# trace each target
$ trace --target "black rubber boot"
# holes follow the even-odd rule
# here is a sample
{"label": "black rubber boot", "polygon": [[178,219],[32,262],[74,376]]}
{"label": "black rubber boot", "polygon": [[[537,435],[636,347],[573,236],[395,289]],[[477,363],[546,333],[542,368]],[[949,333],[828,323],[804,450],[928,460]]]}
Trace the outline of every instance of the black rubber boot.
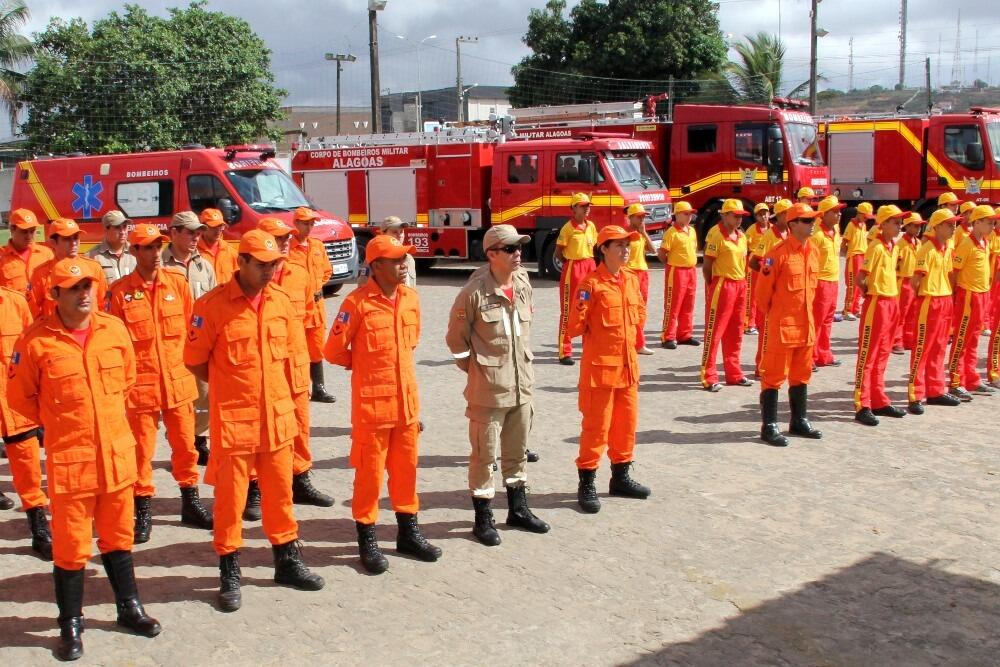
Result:
{"label": "black rubber boot", "polygon": [[356,526],[358,537],[359,554],[363,565],[368,572],[374,574],[380,574],[384,572],[388,569],[389,565],[380,548],[377,541],[374,524],[364,524],[356,521]]}
{"label": "black rubber boot", "polygon": [[248,492],[244,510],[242,516],[243,520],[248,521],[259,521],[261,518],[261,498],[258,481],[256,480],[250,480],[248,487]]}
{"label": "black rubber boot", "polygon": [[37,507],[26,510],[26,515],[32,537],[32,548],[43,560],[52,561],[52,539],[46,514],[46,507]]}
{"label": "black rubber boot", "polygon": [[475,514],[475,518],[473,530],[474,535],[481,544],[488,546],[498,546],[501,542],[501,538],[495,527],[495,522],[491,507],[491,498],[480,498],[472,497]]}
{"label": "black rubber boot", "polygon": [[293,476],[292,484],[293,496],[293,503],[303,505],[309,505],[321,507],[329,507],[333,506],[335,501],[333,497],[323,493],[314,487],[311,481],[309,471],[304,472]]}
{"label": "black rubber boot", "polygon": [[117,614],[117,624],[130,629],[140,635],[147,637],[156,637],[162,630],[160,623],[155,619],[147,615],[139,599],[135,580],[132,553],[128,551],[114,551],[102,554],[102,562],[116,599]]}
{"label": "black rubber boot", "polygon": [[398,526],[397,541],[397,550],[401,553],[411,555],[423,561],[430,562],[438,561],[443,551],[438,547],[431,545],[423,536],[418,525],[417,515],[396,512],[396,517]]}
{"label": "black rubber boot", "polygon": [[191,487],[183,487],[180,489],[182,498],[181,521],[182,524],[204,529],[212,529],[213,525],[213,518],[212,514],[201,502],[198,489],[195,485]]}
{"label": "black rubber boot", "polygon": [[15,503],[12,499],[8,497],[0,490],[0,510],[8,510],[14,507]]}
{"label": "black rubber boot", "polygon": [[631,478],[630,473],[632,462],[611,464],[612,475],[609,484],[609,494],[613,496],[625,497],[639,499],[647,499],[651,494],[649,487],[643,485]]}
{"label": "black rubber boot", "polygon": [[766,443],[772,446],[779,447],[787,446],[788,442],[786,437],[780,433],[777,423],[778,400],[779,396],[777,389],[765,389],[760,392],[761,415],[762,419],[761,439]]}
{"label": "black rubber boot", "polygon": [[279,584],[293,587],[300,590],[317,591],[322,589],[325,583],[322,577],[311,572],[302,560],[300,547],[298,541],[293,541],[280,545],[272,545],[275,567],[274,581]]}
{"label": "black rubber boot", "polygon": [[83,656],[82,634],[84,630],[82,609],[85,571],[81,569],[77,570],[66,570],[55,566],[53,570],[55,597],[59,612],[58,623],[60,630],[59,642],[55,650],[55,654],[58,659],[64,661],[73,661]]}
{"label": "black rubber boot", "polygon": [[822,432],[812,427],[808,419],[807,412],[807,385],[803,384],[789,387],[788,395],[791,413],[791,418],[789,430],[791,434],[813,439],[822,439]]}
{"label": "black rubber boot", "polygon": [[310,376],[312,384],[311,391],[310,400],[314,402],[325,403],[332,403],[336,402],[336,398],[327,392],[324,386],[324,374],[322,362],[310,363]]}
{"label": "black rubber boot", "polygon": [[542,534],[549,532],[550,526],[533,514],[528,505],[527,500],[526,488],[522,485],[506,488],[509,511],[506,522],[508,526],[523,528],[530,532]]}
{"label": "black rubber boot", "polygon": [[235,551],[220,557],[219,565],[220,575],[220,586],[218,600],[220,610],[224,612],[234,612],[241,608],[241,571],[239,563],[239,552]]}
{"label": "black rubber boot", "polygon": [[195,436],[194,441],[194,446],[198,454],[197,465],[204,466],[208,464],[209,450],[208,440],[207,436]]}
{"label": "black rubber boot", "polygon": [[586,470],[578,469],[579,480],[578,491],[578,502],[582,510],[587,513],[598,513],[601,508],[601,503],[597,493],[595,484],[596,470]]}
{"label": "black rubber boot", "polygon": [[149,541],[152,527],[151,506],[151,497],[146,497],[138,496],[134,498],[134,544],[141,544]]}

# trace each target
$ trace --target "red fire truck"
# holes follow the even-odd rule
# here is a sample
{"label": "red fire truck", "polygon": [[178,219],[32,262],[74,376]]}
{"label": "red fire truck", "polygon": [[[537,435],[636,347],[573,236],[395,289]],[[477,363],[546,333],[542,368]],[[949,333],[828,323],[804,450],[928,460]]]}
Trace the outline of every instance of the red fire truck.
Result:
{"label": "red fire truck", "polygon": [[649,230],[658,239],[671,217],[670,195],[651,161],[651,143],[618,135],[583,133],[569,140],[507,141],[507,134],[490,127],[464,127],[422,133],[332,137],[314,140],[298,148],[292,159],[292,176],[318,205],[345,215],[363,244],[368,225],[375,225],[390,214],[416,225],[407,231],[408,242],[417,246],[417,259],[425,262],[440,258],[483,259],[482,236],[492,223],[508,223],[534,238],[530,250],[542,273],[557,277],[560,267],[554,257],[555,237],[570,215],[569,201],[574,192],[586,192],[592,200],[591,218],[597,226],[625,223],[624,208],[639,201],[649,210]]}
{"label": "red fire truck", "polygon": [[[101,217],[109,210],[118,209],[137,222],[153,223],[165,229],[175,212],[186,210],[198,212],[210,207],[221,209],[230,226],[226,233],[228,239],[237,240],[243,232],[254,228],[260,218],[273,215],[290,223],[294,208],[311,205],[274,158],[274,148],[265,146],[232,146],[221,149],[207,149],[199,145],[180,150],[126,154],[41,158],[21,162],[17,165],[12,188],[11,209],[28,208],[45,221],[68,216],[80,223],[83,244],[88,247],[100,241],[103,236]],[[321,209],[313,235],[324,243],[335,273],[328,285],[334,286],[356,279],[358,267],[358,256],[355,238],[349,225]]]}
{"label": "red fire truck", "polygon": [[829,173],[819,148],[817,127],[803,103],[777,98],[769,105],[745,105],[731,106],[681,103],[668,108],[666,115],[657,115],[657,105],[666,102],[667,95],[655,95],[637,103],[608,103],[514,109],[509,112],[516,120],[515,132],[522,138],[565,138],[588,132],[613,132],[652,142],[654,164],[668,182],[672,201],[686,200],[699,210],[698,226],[701,239],[718,220],[718,212],[725,198],[739,198],[748,206],[761,202],[772,203],[783,197],[792,197],[802,185],[811,187],[819,194],[827,193]]}
{"label": "red fire truck", "polygon": [[904,208],[927,214],[934,210],[938,195],[952,190],[962,198],[982,203],[997,203],[1000,199],[1000,110],[975,107],[967,113],[938,114],[930,116],[876,115],[824,120],[820,125],[831,170],[831,188],[848,204],[866,200],[876,203],[895,203]]}

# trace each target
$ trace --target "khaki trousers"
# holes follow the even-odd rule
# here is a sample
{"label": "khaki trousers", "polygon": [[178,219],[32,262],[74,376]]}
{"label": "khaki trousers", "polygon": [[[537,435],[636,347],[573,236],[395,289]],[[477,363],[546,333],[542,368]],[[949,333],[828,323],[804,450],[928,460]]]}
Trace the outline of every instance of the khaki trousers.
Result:
{"label": "khaki trousers", "polygon": [[493,466],[499,454],[501,471],[505,486],[523,486],[526,481],[526,461],[527,439],[531,429],[533,414],[533,404],[527,403],[512,407],[498,408],[483,406],[469,405],[465,414],[469,419],[469,433],[471,448],[469,460],[469,487],[474,498],[493,498],[495,494]]}

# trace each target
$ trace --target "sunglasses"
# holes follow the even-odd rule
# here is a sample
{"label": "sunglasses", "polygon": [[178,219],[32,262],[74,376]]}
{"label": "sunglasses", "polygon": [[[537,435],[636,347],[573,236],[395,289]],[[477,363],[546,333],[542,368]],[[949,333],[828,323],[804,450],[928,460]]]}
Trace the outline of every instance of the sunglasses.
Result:
{"label": "sunglasses", "polygon": [[489,250],[501,251],[507,254],[513,254],[522,250],[522,247],[519,245],[508,245],[504,246],[495,246],[490,248]]}

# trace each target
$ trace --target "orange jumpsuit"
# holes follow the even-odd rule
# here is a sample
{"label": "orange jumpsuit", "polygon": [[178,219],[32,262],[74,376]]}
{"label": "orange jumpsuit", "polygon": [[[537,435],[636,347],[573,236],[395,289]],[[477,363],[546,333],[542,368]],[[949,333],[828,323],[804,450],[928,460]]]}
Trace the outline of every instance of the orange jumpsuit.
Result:
{"label": "orange jumpsuit", "polygon": [[30,290],[30,278],[36,269],[53,258],[53,252],[48,246],[32,243],[24,254],[18,252],[8,243],[0,252],[0,286],[5,287],[22,294],[27,298]]}
{"label": "orange jumpsuit", "polygon": [[[778,244],[789,236],[789,231],[787,227],[783,230],[779,231],[776,225],[772,223],[770,227],[760,236],[755,246],[747,246],[751,256],[756,257],[762,262],[767,253]],[[755,369],[757,376],[761,375],[761,362],[763,351],[763,336],[758,336],[756,345],[755,360]],[[766,328],[766,323],[758,318],[757,325],[758,329],[762,330]],[[759,315],[766,319],[766,312],[761,311]]]}
{"label": "orange jumpsuit", "polygon": [[323,357],[324,338],[326,334],[326,326],[325,307],[322,295],[323,287],[334,273],[323,243],[316,238],[307,238],[308,243],[302,243],[293,235],[291,240],[288,261],[306,269],[312,281],[312,298],[306,302],[306,314],[304,322],[310,362],[314,363],[322,361]]}
{"label": "orange jumpsuit", "polygon": [[355,472],[352,513],[357,523],[374,524],[378,516],[378,504],[384,473],[388,471],[388,489],[394,512],[416,514],[420,508],[416,489],[419,429],[418,425],[419,403],[413,356],[420,334],[420,307],[416,291],[403,285],[398,286],[394,302],[385,297],[376,281],[371,280],[345,297],[325,345],[324,354],[327,361],[352,371],[352,445],[350,460]]}
{"label": "orange jumpsuit", "polygon": [[578,391],[582,423],[577,468],[581,470],[596,470],[605,451],[614,465],[633,461],[638,407],[639,368],[635,348],[636,329],[646,322],[646,309],[635,274],[624,267],[615,276],[602,264],[581,282],[573,299],[574,304],[569,322],[570,337],[583,336],[583,344]]}
{"label": "orange jumpsuit", "polygon": [[[55,303],[52,299],[50,290],[49,277],[51,271],[57,260],[53,258],[41,265],[31,274],[30,289],[27,296],[30,309],[36,319],[42,316],[53,314],[55,310]],[[91,269],[96,289],[93,302],[94,309],[104,310],[108,291],[108,285],[103,269],[99,263],[88,257],[81,255],[76,258]]]}
{"label": "orange jumpsuit", "polygon": [[8,374],[11,369],[11,361],[16,341],[32,322],[27,302],[20,293],[0,287],[0,432],[5,442],[14,487],[21,501],[23,511],[47,505],[48,501],[41,487],[40,448],[35,424],[19,424],[8,406],[7,395]]}
{"label": "orange jumpsuit", "polygon": [[817,339],[814,307],[820,268],[820,251],[809,238],[804,244],[790,234],[787,239],[775,247],[765,256],[758,274],[755,297],[758,308],[765,314],[761,368],[761,385],[763,389],[780,389],[786,379],[790,386],[809,384],[813,363],[813,348]]}
{"label": "orange jumpsuit", "polygon": [[43,317],[25,332],[15,348],[15,357],[8,386],[10,408],[20,423],[39,424],[45,429],[46,466],[52,517],[53,565],[66,570],[82,570],[91,555],[91,541],[95,524],[101,554],[133,549],[133,485],[136,480],[135,441],[126,418],[126,397],[136,379],[135,357],[127,330],[118,318],[93,310],[89,337],[82,349],[73,334],[66,330],[57,314]]}
{"label": "orange jumpsuit", "polygon": [[127,400],[127,413],[130,426],[137,442],[138,481],[135,486],[135,496],[149,497],[155,494],[152,476],[152,461],[156,447],[156,436],[161,415],[165,424],[167,440],[171,448],[171,473],[181,488],[196,486],[198,482],[197,452],[194,448],[194,401],[198,394],[194,376],[183,364],[184,341],[194,302],[184,275],[173,268],[160,268],[152,284],[148,284],[137,272],[132,272],[116,282],[111,289],[108,312],[124,320],[136,353],[137,374],[136,383]]}
{"label": "orange jumpsuit", "polygon": [[198,252],[212,265],[216,279],[216,284],[220,285],[230,281],[237,270],[237,263],[238,253],[228,242],[220,239],[215,246],[209,246],[199,239],[198,244]]}
{"label": "orange jumpsuit", "polygon": [[208,363],[210,423],[215,490],[213,546],[220,557],[236,551],[242,545],[242,518],[252,468],[256,470],[261,492],[263,529],[272,545],[285,544],[298,538],[298,527],[292,511],[292,445],[298,430],[293,394],[307,389],[308,376],[302,377],[289,351],[304,347],[293,306],[281,288],[268,284],[260,294],[256,305],[247,298],[235,279],[216,287],[195,302],[184,353],[184,363],[190,367]]}

